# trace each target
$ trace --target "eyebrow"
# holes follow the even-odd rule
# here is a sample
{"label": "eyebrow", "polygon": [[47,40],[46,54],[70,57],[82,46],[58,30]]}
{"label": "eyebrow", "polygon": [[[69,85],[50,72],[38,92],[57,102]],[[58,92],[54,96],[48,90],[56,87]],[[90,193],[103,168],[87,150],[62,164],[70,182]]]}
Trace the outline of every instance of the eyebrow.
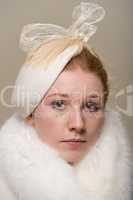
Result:
{"label": "eyebrow", "polygon": [[[48,98],[54,96],[59,96],[67,98],[69,97],[69,95],[64,93],[54,93],[49,95],[45,98]],[[88,99],[88,97],[91,98],[95,98],[93,99],[97,98],[101,97],[95,94],[90,94],[92,95],[87,96]]]}
{"label": "eyebrow", "polygon": [[54,93],[47,96],[48,97],[56,96],[69,97],[69,95],[64,93]]}

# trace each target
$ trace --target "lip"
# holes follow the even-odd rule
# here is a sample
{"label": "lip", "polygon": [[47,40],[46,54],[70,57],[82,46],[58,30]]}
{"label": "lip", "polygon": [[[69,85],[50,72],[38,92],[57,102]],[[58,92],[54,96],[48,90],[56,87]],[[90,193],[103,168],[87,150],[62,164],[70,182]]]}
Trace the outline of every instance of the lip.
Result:
{"label": "lip", "polygon": [[63,142],[82,142],[80,143],[85,142],[86,142],[86,140],[80,139],[67,139],[65,140],[60,141]]}
{"label": "lip", "polygon": [[66,139],[68,140],[64,140],[60,141],[65,145],[65,147],[71,150],[76,150],[80,149],[81,145],[86,142],[86,140],[80,139]]}

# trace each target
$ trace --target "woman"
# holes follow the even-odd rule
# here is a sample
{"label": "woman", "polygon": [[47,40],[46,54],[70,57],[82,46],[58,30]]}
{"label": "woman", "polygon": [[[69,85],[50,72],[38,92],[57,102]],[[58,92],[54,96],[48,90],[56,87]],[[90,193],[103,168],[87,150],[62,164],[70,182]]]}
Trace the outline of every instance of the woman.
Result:
{"label": "woman", "polygon": [[92,50],[87,43],[89,39],[95,32],[96,28],[93,24],[101,20],[104,16],[105,12],[103,8],[96,4],[86,3],[82,3],[74,9],[73,17],[75,21],[67,30],[61,27],[55,25],[37,24],[28,25],[23,29],[20,42],[23,49],[28,52],[27,58],[18,75],[12,97],[12,101],[18,108],[18,112],[14,115],[3,125],[0,135],[0,166],[1,178],[11,196],[9,198],[24,200],[28,199],[35,200],[71,200],[75,199],[80,200],[102,200],[106,199],[111,200],[129,200],[131,191],[131,161],[129,157],[130,151],[126,133],[123,127],[118,114],[114,112],[105,111],[109,91],[107,74],[100,59]]}

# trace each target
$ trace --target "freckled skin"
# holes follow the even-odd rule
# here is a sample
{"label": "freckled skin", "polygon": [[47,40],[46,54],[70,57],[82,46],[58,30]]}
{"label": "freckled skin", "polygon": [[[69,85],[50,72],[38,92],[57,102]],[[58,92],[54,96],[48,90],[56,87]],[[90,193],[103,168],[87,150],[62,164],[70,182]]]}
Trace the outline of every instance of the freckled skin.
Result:
{"label": "freckled skin", "polygon": [[[103,87],[101,82],[99,78],[93,73],[87,72],[80,68],[77,63],[77,67],[72,71],[63,71],[59,76],[42,101],[38,106],[34,112],[32,117],[27,121],[35,128],[40,139],[45,143],[49,145],[57,151],[61,157],[69,163],[75,164],[81,160],[95,143],[98,139],[100,135],[100,131],[104,121],[104,110],[102,106],[103,99]],[[85,141],[78,144],[70,144],[66,142],[60,142],[63,140],[73,139],[74,138],[79,138]],[[57,95],[49,96],[55,93],[62,94],[68,94],[68,96],[63,96]],[[97,96],[96,98],[92,98],[92,94]],[[86,106],[89,101],[90,107]],[[96,106],[97,104],[99,107],[96,111]]]}

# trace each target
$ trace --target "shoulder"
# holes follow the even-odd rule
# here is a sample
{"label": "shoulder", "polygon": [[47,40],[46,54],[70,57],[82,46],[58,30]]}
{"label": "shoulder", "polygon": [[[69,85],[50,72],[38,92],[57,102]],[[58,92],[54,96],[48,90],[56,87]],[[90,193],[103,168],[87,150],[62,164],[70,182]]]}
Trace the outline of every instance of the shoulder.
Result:
{"label": "shoulder", "polygon": [[2,178],[0,178],[0,195],[1,199],[8,200],[16,200],[16,199],[13,194],[9,189],[7,184],[6,184]]}
{"label": "shoulder", "polygon": [[1,170],[1,163],[2,159],[3,151],[5,144],[4,146],[4,142],[6,138],[5,136],[7,135],[5,134],[10,132],[11,125],[12,126],[14,126],[15,118],[13,115],[12,117],[11,117],[4,123],[0,129],[0,195],[1,199],[8,200],[16,200],[16,199],[13,194],[11,190],[8,187],[8,185],[6,181],[3,177],[2,174],[3,174]]}

